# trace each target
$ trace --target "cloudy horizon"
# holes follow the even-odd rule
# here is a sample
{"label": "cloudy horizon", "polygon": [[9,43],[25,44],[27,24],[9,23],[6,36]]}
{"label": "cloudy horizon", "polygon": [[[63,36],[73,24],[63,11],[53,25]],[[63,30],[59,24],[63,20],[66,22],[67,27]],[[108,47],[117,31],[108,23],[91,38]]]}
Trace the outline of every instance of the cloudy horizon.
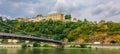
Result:
{"label": "cloudy horizon", "polygon": [[90,21],[97,21],[104,20],[109,21],[120,22],[120,5],[119,7],[120,3],[119,4],[120,0],[73,0],[75,1],[71,0],[0,0],[0,16],[11,18],[24,17],[34,17],[38,14],[40,13],[44,15],[45,16],[47,14],[51,13],[55,13],[60,12],[66,14],[71,14],[73,18],[74,17],[77,18],[81,20],[85,19],[85,18]]}

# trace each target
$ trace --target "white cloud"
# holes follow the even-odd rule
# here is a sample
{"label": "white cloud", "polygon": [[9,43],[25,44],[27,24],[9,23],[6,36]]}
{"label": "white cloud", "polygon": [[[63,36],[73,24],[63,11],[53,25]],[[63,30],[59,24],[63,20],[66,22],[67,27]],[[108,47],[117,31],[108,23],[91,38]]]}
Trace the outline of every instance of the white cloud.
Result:
{"label": "white cloud", "polygon": [[25,13],[29,15],[35,14],[36,12],[36,8],[39,8],[40,6],[40,4],[36,3],[27,3],[22,2],[18,3],[14,3],[13,6],[15,9],[20,9],[18,8],[23,9],[25,10],[22,10],[24,14]]}
{"label": "white cloud", "polygon": [[117,20],[116,19],[115,17],[118,17],[119,20],[120,18],[119,19],[120,15],[119,17],[120,13],[120,9],[119,11],[120,7],[117,5],[119,4],[113,1],[109,1],[108,3],[100,4],[95,7],[96,8],[92,10],[90,14],[92,14],[91,18],[92,17],[102,19],[112,21],[119,21]]}
{"label": "white cloud", "polygon": [[0,14],[0,17],[1,15],[4,21],[6,18],[9,19],[14,19],[10,16],[4,15],[5,14]]}
{"label": "white cloud", "polygon": [[26,12],[29,14],[35,14],[36,10],[33,8],[29,8],[28,10],[30,10]]}
{"label": "white cloud", "polygon": [[[79,17],[77,18],[84,20],[82,19],[86,18],[91,21],[95,21],[106,20],[119,21],[117,20],[115,19],[120,19],[120,12],[119,8],[120,10],[119,2],[117,2],[118,0],[115,1],[111,0],[104,0],[106,1],[100,0],[95,1],[97,0],[78,0],[80,1],[76,0],[72,1],[73,0],[57,0],[55,7],[55,8],[54,12],[55,10],[59,12],[59,11],[65,13],[69,13],[73,15],[73,17]],[[114,17],[119,17],[117,18],[112,18]]]}
{"label": "white cloud", "polygon": [[[46,14],[51,13],[61,12],[65,14],[72,14],[73,17],[76,17],[80,19],[80,20],[86,18],[91,21],[99,21],[103,19],[104,20],[120,21],[119,18],[120,20],[120,5],[119,7],[120,3],[119,4],[120,0],[73,0],[75,1],[71,0],[50,0],[52,1],[44,0],[31,0],[33,1],[25,0],[15,0],[15,1],[3,0],[5,1],[1,3],[3,3],[2,6],[2,7],[0,6],[1,9],[0,10],[1,14],[4,14],[9,15],[15,17],[22,17],[20,16],[24,17],[28,16],[29,17],[33,16],[39,13],[46,15]],[[6,10],[6,7],[10,9],[11,11]],[[6,3],[4,2],[6,1]]]}

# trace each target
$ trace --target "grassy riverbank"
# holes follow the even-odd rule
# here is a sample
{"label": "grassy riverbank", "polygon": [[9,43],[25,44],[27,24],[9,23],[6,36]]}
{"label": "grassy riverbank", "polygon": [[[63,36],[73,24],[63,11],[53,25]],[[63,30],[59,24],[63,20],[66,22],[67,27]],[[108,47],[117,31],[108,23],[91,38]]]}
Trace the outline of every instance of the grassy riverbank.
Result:
{"label": "grassy riverbank", "polygon": [[104,45],[88,45],[84,44],[76,45],[69,45],[59,46],[55,45],[57,46],[53,45],[46,44],[38,45],[40,44],[36,45],[35,44],[31,46],[26,44],[20,45],[22,44],[0,44],[0,48],[57,48],[70,49],[80,49],[78,48],[83,49],[89,49],[87,48],[91,49],[91,48],[95,49],[102,48],[115,49],[120,49],[120,45],[115,45],[117,46],[111,45],[106,45],[108,46]]}

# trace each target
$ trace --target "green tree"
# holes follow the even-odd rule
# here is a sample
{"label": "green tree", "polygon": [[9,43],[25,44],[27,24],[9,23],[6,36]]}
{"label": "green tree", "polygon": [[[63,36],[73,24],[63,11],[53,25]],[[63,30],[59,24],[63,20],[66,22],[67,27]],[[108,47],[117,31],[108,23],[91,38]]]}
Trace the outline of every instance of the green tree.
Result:
{"label": "green tree", "polygon": [[65,15],[65,19],[71,19],[71,15],[69,14],[70,15]]}
{"label": "green tree", "polygon": [[0,22],[3,22],[3,20],[1,16],[0,17]]}

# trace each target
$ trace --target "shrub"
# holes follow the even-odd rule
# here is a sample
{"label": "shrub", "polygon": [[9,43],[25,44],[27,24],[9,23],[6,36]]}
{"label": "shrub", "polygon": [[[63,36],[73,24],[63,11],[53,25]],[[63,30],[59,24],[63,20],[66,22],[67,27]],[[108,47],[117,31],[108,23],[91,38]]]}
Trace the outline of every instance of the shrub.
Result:
{"label": "shrub", "polygon": [[71,45],[70,48],[79,48],[79,46],[73,45]]}
{"label": "shrub", "polygon": [[87,45],[85,44],[80,44],[80,47],[83,48],[87,48]]}
{"label": "shrub", "polygon": [[40,44],[35,42],[33,45],[33,47],[40,47]]}
{"label": "shrub", "polygon": [[43,47],[49,47],[49,45],[48,44],[44,44]]}
{"label": "shrub", "polygon": [[22,44],[22,48],[28,47],[27,46],[27,44]]}

